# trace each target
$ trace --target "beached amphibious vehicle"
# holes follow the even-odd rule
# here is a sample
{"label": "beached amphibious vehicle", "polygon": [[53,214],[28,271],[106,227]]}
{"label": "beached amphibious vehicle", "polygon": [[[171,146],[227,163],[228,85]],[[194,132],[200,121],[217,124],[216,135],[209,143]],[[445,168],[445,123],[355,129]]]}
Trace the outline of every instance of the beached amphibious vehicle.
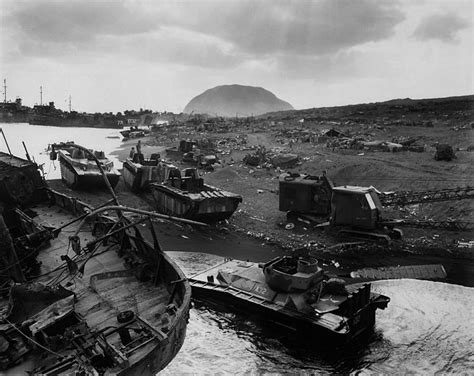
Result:
{"label": "beached amphibious vehicle", "polygon": [[90,153],[82,149],[72,142],[53,144],[50,158],[54,160],[59,156],[60,167],[62,180],[70,187],[74,189],[84,189],[105,188],[107,183],[105,181],[100,170],[101,169],[105,172],[108,182],[112,187],[116,186],[121,175],[119,171],[115,168],[113,162],[107,158],[102,151],[94,151]]}
{"label": "beached amphibious vehicle", "polygon": [[160,158],[160,154],[157,153],[151,154],[149,158],[145,158],[142,153],[135,153],[131,158],[127,158],[123,163],[122,175],[125,185],[133,191],[131,192],[137,193],[143,191],[149,190],[150,184],[159,181],[160,165],[159,167]]}
{"label": "beached amphibious vehicle", "polygon": [[307,255],[301,256],[292,255],[276,258],[264,264],[233,260],[222,263],[190,279],[194,299],[211,302],[220,305],[225,305],[246,312],[260,315],[264,320],[295,331],[302,338],[316,344],[344,344],[372,328],[375,322],[375,312],[378,308],[384,309],[390,301],[388,297],[371,292],[371,284],[347,285],[341,279],[329,278],[319,266],[317,260]]}
{"label": "beached amphibious vehicle", "polygon": [[151,191],[158,211],[162,213],[194,220],[209,222],[217,221],[229,218],[235,211],[242,200],[242,196],[204,183],[196,168],[187,168],[181,171],[174,165],[164,162],[160,162],[159,181],[150,184]]}

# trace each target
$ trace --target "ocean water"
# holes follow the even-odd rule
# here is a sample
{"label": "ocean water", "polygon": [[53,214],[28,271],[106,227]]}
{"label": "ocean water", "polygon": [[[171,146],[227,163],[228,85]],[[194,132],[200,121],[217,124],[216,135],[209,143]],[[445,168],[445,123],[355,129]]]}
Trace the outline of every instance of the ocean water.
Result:
{"label": "ocean water", "polygon": [[[111,153],[115,150],[119,149],[122,143],[122,137],[119,129],[82,128],[76,127],[69,127],[65,128],[57,127],[32,125],[25,123],[0,123],[0,128],[2,128],[10,148],[11,152],[15,155],[26,158],[25,150],[22,144],[24,142],[30,156],[35,160],[38,165],[43,165],[43,170],[48,180],[61,178],[60,173],[59,162],[50,160],[49,156],[48,145],[61,142],[73,141],[78,144],[95,150],[104,151],[105,155],[114,162],[115,167],[121,168],[121,164],[117,157]],[[0,151],[8,152],[4,139],[0,135]]]}
{"label": "ocean water", "polygon": [[[176,357],[160,375],[198,374],[319,374],[323,373],[342,374],[352,373],[373,374],[472,374],[474,370],[474,288],[444,283],[408,279],[373,282],[373,290],[391,297],[391,301],[385,310],[378,310],[374,334],[363,342],[335,351],[331,349],[311,349],[287,338],[286,333],[279,333],[251,317],[196,304],[191,311],[191,316],[184,345]],[[222,257],[205,254],[182,252],[169,252],[188,276],[222,262]]]}

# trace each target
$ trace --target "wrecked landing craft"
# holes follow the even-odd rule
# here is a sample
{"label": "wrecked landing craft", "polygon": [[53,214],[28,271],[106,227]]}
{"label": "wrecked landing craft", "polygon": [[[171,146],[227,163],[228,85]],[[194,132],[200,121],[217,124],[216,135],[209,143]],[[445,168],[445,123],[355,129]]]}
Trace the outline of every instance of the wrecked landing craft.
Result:
{"label": "wrecked landing craft", "polygon": [[[27,373],[47,375],[65,374],[133,374],[154,375],[171,361],[180,349],[185,337],[190,305],[191,289],[182,272],[160,248],[155,233],[150,234],[154,240],[153,246],[145,240],[137,225],[151,220],[149,216],[132,223],[124,214],[126,208],[116,205],[95,210],[75,199],[51,190],[32,171],[38,168],[34,163],[0,152],[0,230],[1,234],[0,283],[2,294],[0,301],[0,371],[12,374]],[[29,189],[20,189],[11,184],[20,178]]]}
{"label": "wrecked landing craft", "polygon": [[146,191],[150,189],[150,184],[157,181],[159,177],[159,170],[160,154],[156,153],[151,154],[149,158],[144,158],[143,153],[135,153],[132,158],[127,158],[123,163],[122,176],[126,185],[132,192],[137,193],[142,191]]}
{"label": "wrecked landing craft", "polygon": [[150,184],[152,194],[158,211],[167,214],[194,220],[209,222],[213,222],[229,218],[234,213],[238,206],[242,201],[242,196],[205,184],[203,179],[199,175],[197,169],[193,168],[186,168],[182,172],[174,165],[164,162],[160,162],[159,165],[158,181]]}
{"label": "wrecked landing craft", "polygon": [[55,160],[59,158],[61,173],[61,177],[64,183],[69,187],[73,189],[105,188],[106,184],[97,163],[97,161],[105,172],[109,183],[113,188],[117,185],[121,174],[114,166],[113,162],[104,156],[104,152],[95,150],[92,154],[88,149],[81,147],[73,142],[51,144],[52,149],[50,156],[51,160]]}
{"label": "wrecked landing craft", "polygon": [[375,322],[375,312],[378,308],[384,309],[390,301],[388,297],[371,292],[371,287],[369,283],[361,285],[346,285],[342,279],[330,279],[318,265],[317,260],[306,255],[299,257],[295,255],[276,258],[264,264],[259,264],[235,260],[227,261],[195,276],[190,279],[194,299],[219,305],[225,305],[247,313],[254,313],[264,318],[265,322],[271,323],[297,333],[298,337],[308,341],[313,345],[340,345],[351,341],[363,333],[371,330]]}

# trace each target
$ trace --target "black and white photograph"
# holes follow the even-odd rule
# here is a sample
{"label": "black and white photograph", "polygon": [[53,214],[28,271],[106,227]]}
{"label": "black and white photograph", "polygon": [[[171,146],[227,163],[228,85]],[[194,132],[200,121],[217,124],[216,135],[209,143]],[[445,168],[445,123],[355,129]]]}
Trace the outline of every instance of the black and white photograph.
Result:
{"label": "black and white photograph", "polygon": [[473,0],[0,0],[0,375],[347,375],[466,375],[474,372],[474,6]]}

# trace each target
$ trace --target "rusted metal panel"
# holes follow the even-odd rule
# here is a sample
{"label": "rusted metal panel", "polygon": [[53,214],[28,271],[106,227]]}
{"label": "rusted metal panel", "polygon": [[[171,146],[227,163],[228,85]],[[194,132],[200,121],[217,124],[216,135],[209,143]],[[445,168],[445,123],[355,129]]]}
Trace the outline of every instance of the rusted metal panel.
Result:
{"label": "rusted metal panel", "polygon": [[444,279],[448,276],[442,264],[434,264],[432,265],[421,265],[399,266],[392,267],[368,268],[361,269],[351,272],[351,277],[354,278],[379,279],[400,279],[404,278],[419,279]]}

